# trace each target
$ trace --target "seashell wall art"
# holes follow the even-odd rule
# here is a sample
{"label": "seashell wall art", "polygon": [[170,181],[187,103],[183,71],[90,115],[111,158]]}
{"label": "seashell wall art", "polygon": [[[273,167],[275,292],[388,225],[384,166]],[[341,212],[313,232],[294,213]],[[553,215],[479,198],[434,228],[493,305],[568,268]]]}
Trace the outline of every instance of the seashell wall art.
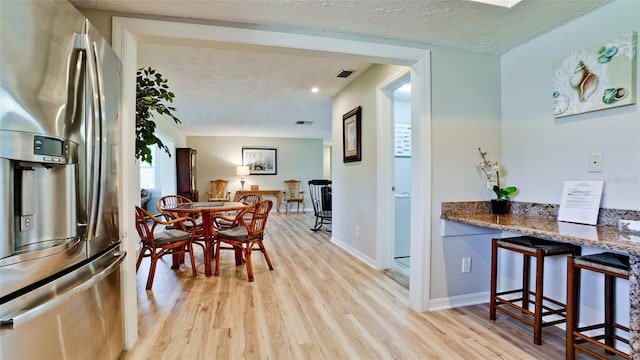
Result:
{"label": "seashell wall art", "polygon": [[636,93],[635,80],[637,37],[635,32],[623,34],[603,43],[588,49],[584,49],[573,53],[568,56],[553,61],[553,114],[555,118],[632,104],[636,103]]}

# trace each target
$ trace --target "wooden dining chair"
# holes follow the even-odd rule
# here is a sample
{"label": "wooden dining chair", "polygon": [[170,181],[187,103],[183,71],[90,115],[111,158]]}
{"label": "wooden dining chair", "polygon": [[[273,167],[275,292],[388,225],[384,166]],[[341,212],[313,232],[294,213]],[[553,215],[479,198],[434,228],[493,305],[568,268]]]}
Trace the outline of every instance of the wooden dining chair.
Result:
{"label": "wooden dining chair", "polygon": [[291,203],[297,203],[297,212],[299,212],[301,203],[302,204],[303,212],[304,214],[304,194],[305,192],[301,190],[301,182],[298,180],[291,179],[289,180],[284,180],[285,186],[285,191],[283,191],[283,196],[285,203],[285,213],[288,213],[289,205]]}
{"label": "wooden dining chair", "polygon": [[[222,215],[218,215],[216,219],[215,218],[215,223],[218,229],[227,229],[236,226],[238,222],[235,222],[235,215],[239,212],[237,211],[231,212],[233,213]],[[252,205],[258,202],[263,200],[262,196],[258,194],[246,194],[242,196],[236,201],[248,205]]]}
{"label": "wooden dining chair", "polygon": [[230,201],[230,191],[227,190],[228,180],[219,179],[209,181],[211,187],[208,193],[208,201],[220,201],[224,202],[226,201]]}
{"label": "wooden dining chair", "polygon": [[156,203],[156,208],[160,211],[165,208],[174,208],[184,204],[192,203],[193,201],[186,197],[179,195],[165,195],[158,199]]}
{"label": "wooden dining chair", "polygon": [[[184,222],[194,222],[194,220],[188,217],[180,217],[165,221],[161,219],[162,216],[154,215],[143,209],[136,205],[136,228],[142,245],[142,249],[136,263],[136,273],[141,265],[143,257],[150,257],[150,265],[149,274],[146,285],[147,290],[151,289],[153,283],[157,262],[164,255],[172,254],[180,257],[174,257],[174,264],[172,268],[176,267],[176,260],[184,257],[185,253],[189,253],[193,276],[197,276],[197,272],[193,252],[192,244],[196,236],[196,228],[193,224],[190,231],[186,231],[178,229],[179,225]],[[173,226],[173,228],[161,230],[157,229],[158,225]]]}
{"label": "wooden dining chair", "polygon": [[237,201],[243,203],[247,205],[252,205],[264,199],[263,198],[262,196],[258,194],[246,194],[239,197]]}
{"label": "wooden dining chair", "polygon": [[[201,238],[203,234],[202,225],[202,220],[199,215],[197,215],[186,213],[182,213],[174,211],[167,211],[167,209],[174,209],[182,205],[193,203],[189,198],[179,195],[164,195],[156,203],[156,207],[166,219],[172,219],[172,218],[188,216],[194,219],[197,232],[197,240],[202,240]],[[186,227],[187,232],[193,224],[191,222],[186,222],[182,224]]]}
{"label": "wooden dining chair", "polygon": [[[251,257],[252,251],[257,250],[261,251],[270,270],[274,270],[263,243],[264,237],[264,233],[269,213],[273,204],[271,200],[263,200],[248,207],[237,214],[234,220],[237,226],[227,229],[220,230],[217,232],[215,275],[219,275],[220,251],[225,249],[238,251],[242,253],[246,263],[247,273],[249,283],[254,281]],[[221,247],[222,243],[230,245],[229,247]]]}

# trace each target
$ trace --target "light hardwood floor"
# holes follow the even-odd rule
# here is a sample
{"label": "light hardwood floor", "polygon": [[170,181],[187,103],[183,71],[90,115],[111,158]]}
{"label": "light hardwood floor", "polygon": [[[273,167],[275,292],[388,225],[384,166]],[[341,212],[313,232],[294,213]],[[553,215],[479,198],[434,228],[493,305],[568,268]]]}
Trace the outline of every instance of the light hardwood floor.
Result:
{"label": "light hardwood floor", "polygon": [[394,263],[392,268],[383,270],[383,273],[387,276],[391,278],[403,286],[404,288],[409,289],[409,283],[410,261],[410,257],[403,257],[401,258],[395,258]]}
{"label": "light hardwood floor", "polygon": [[450,310],[420,313],[408,309],[408,290],[380,272],[369,267],[330,242],[330,233],[309,231],[314,219],[308,214],[272,214],[269,219],[265,243],[274,267],[270,272],[260,252],[253,253],[255,283],[247,283],[245,266],[235,266],[232,251],[223,252],[220,277],[204,278],[201,249],[195,248],[199,274],[194,279],[187,264],[175,271],[170,269],[170,256],[159,262],[152,291],[144,291],[149,261],[144,261],[138,273],[139,338],[135,347],[121,356],[122,360],[133,359],[564,359],[564,332],[557,328],[546,328],[543,333],[543,346],[532,345],[530,328],[499,313],[497,322],[488,321],[488,305],[480,305]]}

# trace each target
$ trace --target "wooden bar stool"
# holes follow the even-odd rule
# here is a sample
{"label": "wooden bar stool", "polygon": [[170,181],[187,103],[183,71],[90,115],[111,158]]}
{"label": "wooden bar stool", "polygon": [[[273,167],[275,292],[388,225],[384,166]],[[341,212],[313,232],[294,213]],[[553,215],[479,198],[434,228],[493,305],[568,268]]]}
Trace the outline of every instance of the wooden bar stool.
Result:
{"label": "wooden bar stool", "polygon": [[[559,301],[543,296],[544,258],[548,256],[565,255],[579,256],[582,249],[578,246],[526,236],[505,238],[492,238],[490,320],[496,320],[496,309],[533,327],[533,343],[541,345],[541,335],[543,327],[559,324],[566,320],[566,305]],[[499,248],[523,254],[523,265],[522,288],[497,292],[497,257]],[[530,291],[530,269],[531,257],[536,258],[535,291]],[[550,315],[556,315],[562,318],[543,322],[543,318]],[[530,311],[529,306],[533,297],[534,310]],[[515,298],[508,298],[503,296],[515,294]]]}
{"label": "wooden bar stool", "polygon": [[[608,354],[615,354],[629,360],[630,355],[614,347],[616,340],[629,344],[628,336],[629,328],[619,324],[615,320],[615,279],[629,279],[629,256],[608,252],[603,253],[567,258],[567,312],[566,335],[566,359],[575,359],[575,350],[577,349],[587,353],[599,359],[607,359],[611,357],[594,352],[593,347],[603,349]],[[604,274],[604,323],[579,326],[579,306],[580,274],[582,269]],[[627,333],[627,337],[623,338],[616,329]],[[599,331],[598,335],[594,335],[593,330],[601,329],[605,331]],[[592,333],[587,335],[588,331]]]}

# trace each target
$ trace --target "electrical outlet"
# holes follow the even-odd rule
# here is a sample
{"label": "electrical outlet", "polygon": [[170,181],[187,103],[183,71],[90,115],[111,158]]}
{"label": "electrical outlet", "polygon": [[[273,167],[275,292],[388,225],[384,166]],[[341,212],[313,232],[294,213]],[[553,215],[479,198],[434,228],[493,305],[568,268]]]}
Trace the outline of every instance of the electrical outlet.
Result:
{"label": "electrical outlet", "polygon": [[462,260],[462,269],[461,273],[467,273],[471,272],[471,257],[463,257]]}

